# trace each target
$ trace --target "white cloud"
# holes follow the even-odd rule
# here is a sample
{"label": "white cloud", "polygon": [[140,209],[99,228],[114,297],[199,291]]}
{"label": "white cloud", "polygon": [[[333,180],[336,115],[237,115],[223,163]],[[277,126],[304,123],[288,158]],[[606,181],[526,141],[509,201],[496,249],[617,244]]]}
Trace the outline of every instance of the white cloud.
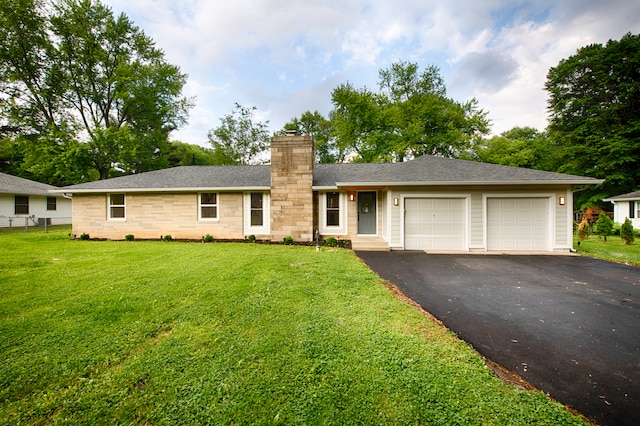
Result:
{"label": "white cloud", "polygon": [[230,2],[199,0],[103,0],[117,11],[123,11],[164,49],[168,60],[190,75],[185,94],[197,96],[197,107],[192,111],[188,127],[176,133],[186,142],[206,144],[206,131],[219,124],[220,117],[231,112],[235,103],[257,107],[261,117],[269,120],[274,131],[291,118],[309,110],[327,114],[331,106],[330,95],[333,88],[348,81],[357,87],[376,87],[378,70],[398,60],[409,60],[423,67],[433,64],[440,66],[450,96],[462,102],[474,95],[493,120],[496,133],[518,126],[531,126],[541,129],[546,126],[546,93],[543,89],[548,69],[584,45],[618,39],[627,32],[640,33],[640,3],[623,0],[575,0],[559,1],[463,0],[458,2],[426,0],[330,0],[310,2],[302,0],[237,0]]}

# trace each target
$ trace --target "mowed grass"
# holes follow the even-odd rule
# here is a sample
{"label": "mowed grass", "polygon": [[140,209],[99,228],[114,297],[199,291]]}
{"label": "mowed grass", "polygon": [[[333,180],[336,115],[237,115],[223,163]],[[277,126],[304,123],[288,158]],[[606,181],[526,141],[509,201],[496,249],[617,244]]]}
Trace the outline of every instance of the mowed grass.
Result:
{"label": "mowed grass", "polygon": [[469,346],[398,298],[348,250],[292,246],[220,243],[106,242],[68,240],[66,229],[46,233],[0,232],[0,424],[430,424],[484,425],[583,424],[581,420],[541,393],[516,389],[500,381]]}
{"label": "mowed grass", "polygon": [[605,260],[636,265],[640,266],[640,238],[636,237],[634,243],[626,245],[622,239],[618,236],[608,236],[606,243],[602,237],[596,235],[591,235],[583,241],[574,236],[574,247],[577,248],[578,253],[589,256]]}

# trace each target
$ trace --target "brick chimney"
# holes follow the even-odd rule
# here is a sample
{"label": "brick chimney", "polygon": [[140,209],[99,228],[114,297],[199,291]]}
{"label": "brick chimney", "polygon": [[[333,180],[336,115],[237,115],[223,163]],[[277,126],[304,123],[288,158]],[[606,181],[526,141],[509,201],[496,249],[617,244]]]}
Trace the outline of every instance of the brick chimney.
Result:
{"label": "brick chimney", "polygon": [[313,241],[313,194],[312,190],[314,157],[313,148],[313,138],[309,136],[299,136],[288,132],[287,136],[278,136],[271,138],[271,182],[270,205],[271,221],[270,225],[272,241],[282,241],[285,237],[290,236],[296,241]]}

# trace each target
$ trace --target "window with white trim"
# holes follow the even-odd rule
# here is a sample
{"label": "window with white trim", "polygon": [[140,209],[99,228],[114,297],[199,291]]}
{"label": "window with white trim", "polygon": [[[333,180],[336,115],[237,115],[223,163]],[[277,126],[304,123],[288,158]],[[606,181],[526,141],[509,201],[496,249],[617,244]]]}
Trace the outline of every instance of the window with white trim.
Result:
{"label": "window with white trim", "polygon": [[204,220],[218,220],[218,193],[199,193],[199,219]]}
{"label": "window with white trim", "polygon": [[340,226],[340,192],[326,192],[326,226],[329,227],[335,226],[338,227]]}
{"label": "window with white trim", "polygon": [[319,192],[319,229],[321,234],[336,235],[343,235],[347,233],[346,226],[346,218],[347,202],[346,193],[342,192]]}
{"label": "window with white trim", "polygon": [[270,230],[270,219],[269,192],[251,192],[244,194],[244,233],[247,235],[262,235],[269,234]]}
{"label": "window with white trim", "polygon": [[108,199],[108,218],[112,220],[123,220],[126,218],[125,199],[125,194],[120,193],[118,194],[109,194]]}
{"label": "window with white trim", "polygon": [[264,223],[263,193],[256,192],[258,193],[250,193],[250,227],[263,227]]}

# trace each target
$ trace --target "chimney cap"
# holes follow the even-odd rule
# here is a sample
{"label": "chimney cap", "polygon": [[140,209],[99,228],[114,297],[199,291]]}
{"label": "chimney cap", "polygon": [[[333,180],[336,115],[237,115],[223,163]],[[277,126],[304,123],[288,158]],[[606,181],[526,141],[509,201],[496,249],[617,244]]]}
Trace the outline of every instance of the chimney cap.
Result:
{"label": "chimney cap", "polygon": [[297,130],[293,129],[288,129],[285,131],[285,135],[288,136],[296,136],[297,134]]}

